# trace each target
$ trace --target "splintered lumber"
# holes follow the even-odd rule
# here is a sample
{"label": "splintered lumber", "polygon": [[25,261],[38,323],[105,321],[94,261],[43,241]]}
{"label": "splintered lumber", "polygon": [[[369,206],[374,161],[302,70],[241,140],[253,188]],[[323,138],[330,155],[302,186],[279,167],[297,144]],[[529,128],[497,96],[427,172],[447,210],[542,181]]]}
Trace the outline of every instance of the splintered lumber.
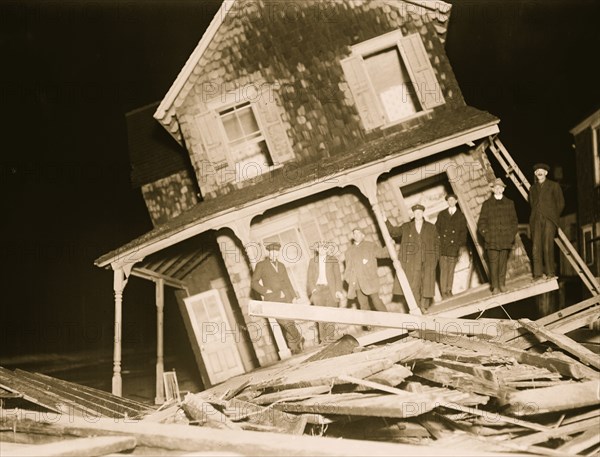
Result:
{"label": "splintered lumber", "polygon": [[[261,407],[251,403],[235,399],[228,400],[224,412],[231,420],[238,421],[245,420],[253,425],[266,426],[273,431],[295,435],[302,435],[309,420],[308,415],[297,415],[288,413],[272,408]],[[245,423],[240,423],[241,428],[245,426]]]}
{"label": "splintered lumber", "polygon": [[209,403],[203,400],[200,395],[187,394],[181,406],[187,415],[204,426],[221,429],[240,429],[240,427],[227,418],[227,416],[220,412]]}
{"label": "splintered lumber", "polygon": [[416,330],[432,330],[442,332],[462,334],[484,335],[489,336],[495,332],[496,320],[484,319],[477,320],[471,319],[449,318],[437,316],[425,316],[388,312],[370,311],[342,308],[337,308],[297,304],[291,304],[284,306],[276,302],[249,300],[249,315],[268,318],[325,322],[359,325],[369,325],[379,327],[387,327],[401,329],[405,333]]}
{"label": "splintered lumber", "polygon": [[325,414],[403,418],[415,417],[433,409],[437,406],[437,402],[429,396],[411,395],[407,391],[405,396],[372,393],[349,393],[320,395],[307,400],[291,403],[279,403],[273,407],[288,412]]}
{"label": "splintered lumber", "polygon": [[600,444],[600,420],[596,425],[596,426],[589,429],[556,449],[558,451],[573,455],[573,454],[577,454],[593,446]]}
{"label": "splintered lumber", "polygon": [[101,437],[94,437],[73,439],[44,444],[34,445],[28,445],[7,450],[3,448],[2,457],[10,457],[67,456],[93,457],[98,456],[125,451],[135,448],[137,440],[133,437],[115,437],[103,436]]}
{"label": "splintered lumber", "polygon": [[548,430],[544,432],[530,434],[528,435],[513,439],[511,442],[521,445],[531,445],[544,442],[554,438],[565,437],[574,434],[580,433],[587,430],[592,429],[597,433],[600,428],[600,417],[596,417]]}
{"label": "splintered lumber", "polygon": [[[389,456],[407,455],[416,456],[430,456],[432,452],[439,456],[459,456],[478,455],[483,457],[499,455],[491,453],[460,451],[444,448],[436,448],[411,445],[361,441],[352,439],[342,440],[310,436],[294,436],[289,439],[282,439],[282,434],[241,430],[227,430],[179,425],[138,422],[101,418],[93,423],[79,418],[61,417],[51,424],[25,419],[7,422],[18,431],[29,426],[29,430],[35,428],[38,433],[56,434],[58,428],[62,434],[81,436],[102,435],[111,435],[132,436],[136,438],[138,446],[184,451],[192,451],[232,453],[242,453],[246,455],[279,456],[283,455],[296,456],[362,456],[366,455]],[[0,424],[7,420],[0,417]]]}
{"label": "splintered lumber", "polygon": [[305,362],[310,362],[335,357],[352,353],[359,344],[357,340],[352,335],[346,334],[333,343],[330,344],[304,361]]}
{"label": "splintered lumber", "polygon": [[524,416],[572,409],[600,404],[600,380],[593,380],[584,382],[566,382],[560,385],[544,388],[524,390],[510,393],[505,399],[504,404],[509,405],[508,413],[518,416]]}
{"label": "splintered lumber", "polygon": [[337,377],[341,375],[348,375],[360,378],[365,378],[386,369],[390,368],[396,363],[401,361],[423,347],[422,341],[417,340],[409,342],[402,342],[333,358],[306,363],[289,369],[278,376],[253,384],[252,388],[261,389],[271,388],[275,390],[313,386],[320,386],[334,383]]}
{"label": "splintered lumber", "polygon": [[527,352],[523,350],[489,341],[484,341],[475,337],[467,337],[459,335],[449,335],[436,332],[427,331],[423,332],[418,332],[419,337],[429,340],[466,349],[470,349],[483,354],[501,356],[512,358],[518,362],[551,370],[571,378],[578,379],[598,375],[593,370],[577,362],[572,363],[550,355],[540,355]]}
{"label": "splintered lumber", "polygon": [[396,364],[390,368],[370,376],[366,378],[366,380],[378,383],[392,387],[394,387],[398,385],[402,382],[408,377],[412,375],[412,371],[406,367],[401,365]]}
{"label": "splintered lumber", "polygon": [[561,348],[579,358],[581,361],[594,367],[600,370],[600,356],[594,353],[580,344],[576,342],[567,336],[556,333],[528,319],[520,319],[519,323],[528,330],[537,336],[554,343]]}
{"label": "splintered lumber", "polygon": [[273,403],[277,403],[283,401],[293,401],[307,399],[313,396],[329,392],[332,386],[326,385],[324,386],[314,386],[302,388],[290,389],[284,390],[262,395],[252,400],[253,403],[260,405],[269,405]]}
{"label": "splintered lumber", "polygon": [[498,398],[505,398],[509,392],[513,391],[514,389],[500,385],[495,381],[477,377],[465,372],[460,371],[442,366],[438,366],[434,363],[428,362],[424,362],[414,368],[414,375],[442,385],[449,386],[462,391],[469,392],[473,392]]}

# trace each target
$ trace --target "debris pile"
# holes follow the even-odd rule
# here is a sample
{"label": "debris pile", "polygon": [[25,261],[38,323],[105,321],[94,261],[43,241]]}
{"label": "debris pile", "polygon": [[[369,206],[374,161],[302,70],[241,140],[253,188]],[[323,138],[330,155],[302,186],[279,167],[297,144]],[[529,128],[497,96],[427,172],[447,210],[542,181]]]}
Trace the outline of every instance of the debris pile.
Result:
{"label": "debris pile", "polygon": [[[0,370],[0,386],[10,396],[19,393],[56,412],[56,398],[76,404],[81,416],[93,410],[122,421],[101,418],[94,422],[74,418],[51,421],[36,420],[5,410],[2,416],[2,426],[13,431],[81,438],[67,441],[73,446],[83,446],[81,439],[105,434],[106,443],[88,441],[89,447],[116,452],[134,447],[186,451],[222,451],[239,455],[401,455],[515,455],[597,455],[600,450],[600,355],[563,334],[597,321],[600,313],[596,298],[533,322],[525,319],[513,324],[513,331],[492,338],[428,330],[414,331],[393,342],[362,346],[349,334],[326,347],[238,377],[200,393],[190,394],[157,410],[106,394],[94,394],[87,388],[20,371]],[[497,326],[506,326],[508,322],[498,320]]]}

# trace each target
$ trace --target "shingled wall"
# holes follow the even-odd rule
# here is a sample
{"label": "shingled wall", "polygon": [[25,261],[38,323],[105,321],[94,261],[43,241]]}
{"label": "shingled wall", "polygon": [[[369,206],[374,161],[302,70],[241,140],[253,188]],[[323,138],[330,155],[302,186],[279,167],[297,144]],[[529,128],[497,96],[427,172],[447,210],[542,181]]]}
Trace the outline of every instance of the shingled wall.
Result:
{"label": "shingled wall", "polygon": [[[366,135],[344,77],[340,60],[348,56],[353,45],[397,29],[406,34],[420,33],[447,103],[435,109],[442,110],[465,104],[440,40],[440,22],[435,15],[425,14],[423,8],[398,1],[396,6],[373,0],[340,0],[336,2],[326,2],[327,10],[323,10],[323,2],[307,1],[293,3],[293,10],[281,9],[282,2],[241,2],[242,7],[229,13],[175,101],[176,113],[197,174],[204,198],[210,198],[250,184],[246,181],[234,180],[223,183],[223,173],[207,172],[205,153],[192,117],[207,110],[207,87],[213,94],[215,84],[226,91],[251,85],[268,86],[274,92],[297,161],[314,161],[326,156],[342,153],[349,147],[383,134],[379,132]],[[403,130],[417,127],[430,117],[425,115],[400,124],[386,131]]]}

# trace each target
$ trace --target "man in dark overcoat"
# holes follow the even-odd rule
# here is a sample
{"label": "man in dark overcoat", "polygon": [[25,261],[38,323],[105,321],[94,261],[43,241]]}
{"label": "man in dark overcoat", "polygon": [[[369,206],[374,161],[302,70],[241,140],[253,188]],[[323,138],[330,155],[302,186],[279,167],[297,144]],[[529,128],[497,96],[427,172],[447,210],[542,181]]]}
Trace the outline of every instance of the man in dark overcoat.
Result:
{"label": "man in dark overcoat", "polygon": [[[272,242],[265,246],[269,256],[258,262],[253,273],[251,283],[251,288],[262,296],[264,301],[269,301],[285,303],[291,303],[298,298],[291,283],[286,267],[279,259],[279,254],[282,245],[278,242]],[[293,355],[302,352],[303,348],[304,339],[294,321],[279,319],[277,321],[281,328],[284,337]]]}
{"label": "man in dark overcoat", "polygon": [[478,229],[485,241],[485,246],[489,264],[492,294],[506,291],[505,284],[508,257],[514,243],[518,230],[518,222],[514,202],[503,195],[505,185],[501,179],[497,178],[490,185],[493,191],[492,196],[483,203],[478,223]]}
{"label": "man in dark overcoat", "polygon": [[554,240],[559,222],[559,218],[564,208],[564,197],[560,186],[557,182],[547,179],[547,175],[550,169],[548,165],[543,163],[539,163],[533,166],[536,181],[531,187],[529,195],[529,202],[531,207],[530,226],[532,241],[533,272],[534,280],[543,276],[555,276],[554,248]]}
{"label": "man in dark overcoat", "polygon": [[452,296],[452,292],[455,268],[458,260],[459,252],[461,247],[466,245],[467,239],[467,223],[464,215],[457,207],[458,197],[454,194],[449,194],[445,197],[449,208],[439,213],[435,224],[440,238],[440,258],[439,262],[440,270],[440,291],[443,299]]}
{"label": "man in dark overcoat", "polygon": [[[435,291],[435,274],[439,256],[439,238],[436,226],[423,219],[425,207],[419,203],[411,207],[415,218],[399,226],[394,226],[386,219],[386,224],[391,236],[400,239],[399,258],[417,305],[424,311],[428,310]],[[402,294],[397,278],[394,283],[393,294]]]}
{"label": "man in dark overcoat", "polygon": [[389,258],[389,254],[386,248],[379,245],[373,242],[365,240],[365,233],[359,228],[354,228],[352,234],[354,242],[348,248],[345,254],[345,279],[348,284],[348,299],[357,298],[359,305],[362,310],[370,310],[369,303],[369,298],[373,307],[378,311],[388,311],[379,295],[380,283],[377,268],[377,258]]}
{"label": "man in dark overcoat", "polygon": [[[331,252],[335,244],[325,241],[318,241],[311,246],[315,252],[313,259],[309,263],[307,274],[307,293],[310,300],[313,305],[318,306],[337,307],[344,298],[339,261]],[[335,323],[329,322],[318,322],[319,338],[321,343],[325,342],[330,343],[335,341]]]}

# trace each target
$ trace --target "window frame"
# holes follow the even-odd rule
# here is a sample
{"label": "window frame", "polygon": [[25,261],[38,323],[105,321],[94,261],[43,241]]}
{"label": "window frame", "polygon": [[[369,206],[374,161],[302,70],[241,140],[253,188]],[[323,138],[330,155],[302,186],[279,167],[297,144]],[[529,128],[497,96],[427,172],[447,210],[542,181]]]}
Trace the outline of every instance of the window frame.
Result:
{"label": "window frame", "polygon": [[[587,224],[581,227],[582,233],[582,257],[584,262],[589,266],[593,266],[595,262],[594,243],[594,233],[592,224]],[[590,235],[590,240],[589,247],[586,241],[586,235],[588,232]],[[589,250],[590,259],[588,262],[588,248]]]}
{"label": "window frame", "polygon": [[[363,116],[358,106],[357,107],[361,116],[362,126],[368,131],[378,129],[386,129],[423,116],[431,113],[436,106],[440,106],[446,103],[441,88],[423,44],[421,36],[417,33],[404,36],[400,30],[396,30],[350,46],[351,53],[349,57],[340,61],[356,106],[359,104],[358,99],[360,97],[352,87],[348,74],[349,70],[344,67],[352,59],[361,59],[362,71],[366,80],[362,81],[367,87],[376,110],[379,123],[373,127]],[[399,58],[406,68],[408,77],[414,88],[419,106],[421,110],[410,115],[394,121],[388,121],[388,116],[368,74],[365,57],[396,47]],[[411,66],[410,60],[401,44],[406,40],[416,40],[417,36],[420,42],[421,50],[425,55],[426,65],[434,78],[438,89],[437,95],[441,98],[440,102],[431,107],[426,106],[425,99],[426,93],[422,94],[420,85],[415,80],[416,69]]]}

